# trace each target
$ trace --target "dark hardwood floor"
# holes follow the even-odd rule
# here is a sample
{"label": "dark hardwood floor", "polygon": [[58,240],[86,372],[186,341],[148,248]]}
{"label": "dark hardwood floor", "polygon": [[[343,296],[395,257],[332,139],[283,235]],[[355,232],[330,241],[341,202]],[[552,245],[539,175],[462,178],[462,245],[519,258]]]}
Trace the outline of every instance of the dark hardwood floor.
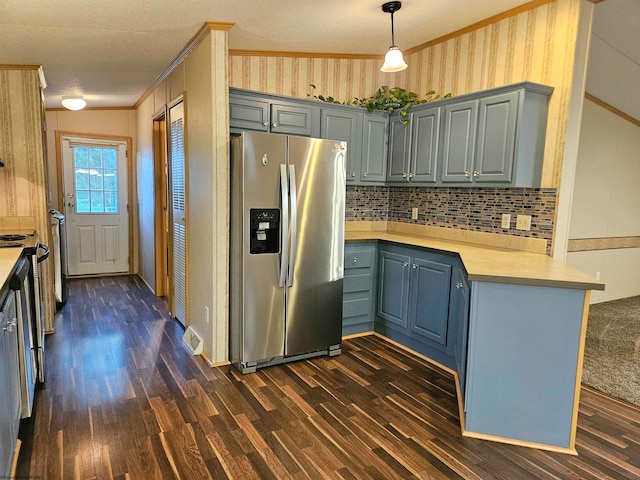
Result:
{"label": "dark hardwood floor", "polygon": [[465,479],[567,479],[640,478],[640,409],[583,388],[577,437],[577,457],[461,437],[453,376],[374,335],[344,341],[343,354],[267,368],[243,377],[232,367],[210,368],[198,357],[192,357],[181,344],[182,327],[168,316],[164,302],[153,296],[136,276],[72,280],[67,304],[56,318],[56,333],[47,337],[47,381],[37,390],[35,419],[23,423],[20,434],[23,441],[16,476],[49,479],[131,478],[162,479],[252,478],[261,479],[390,479],[394,478]]}

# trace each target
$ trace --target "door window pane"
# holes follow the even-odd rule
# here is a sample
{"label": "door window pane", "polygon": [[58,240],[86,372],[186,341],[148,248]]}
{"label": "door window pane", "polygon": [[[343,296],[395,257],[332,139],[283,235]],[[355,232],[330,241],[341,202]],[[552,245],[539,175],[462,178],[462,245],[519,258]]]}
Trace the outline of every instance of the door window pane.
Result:
{"label": "door window pane", "polygon": [[111,147],[107,148],[73,146],[74,160],[76,213],[91,213],[118,214],[117,169],[117,150]]}

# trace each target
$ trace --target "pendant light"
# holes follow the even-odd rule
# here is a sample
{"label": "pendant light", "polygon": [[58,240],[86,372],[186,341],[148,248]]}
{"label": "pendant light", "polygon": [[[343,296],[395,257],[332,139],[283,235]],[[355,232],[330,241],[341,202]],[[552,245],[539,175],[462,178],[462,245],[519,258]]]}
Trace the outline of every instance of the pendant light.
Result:
{"label": "pendant light", "polygon": [[394,27],[393,14],[401,8],[401,1],[393,1],[385,3],[381,7],[383,12],[391,14],[391,22],[392,44],[385,56],[384,64],[381,68],[381,71],[386,72],[398,72],[406,69],[409,66],[405,63],[402,52],[395,46],[394,35]]}

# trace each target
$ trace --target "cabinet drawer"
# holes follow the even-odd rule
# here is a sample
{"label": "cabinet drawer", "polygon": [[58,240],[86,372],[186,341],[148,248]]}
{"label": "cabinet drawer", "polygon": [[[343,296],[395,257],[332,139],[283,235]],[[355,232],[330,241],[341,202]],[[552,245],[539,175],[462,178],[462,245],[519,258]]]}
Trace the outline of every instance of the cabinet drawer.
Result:
{"label": "cabinet drawer", "polygon": [[349,318],[359,316],[366,316],[369,314],[370,306],[370,298],[365,298],[343,302],[343,318]]}
{"label": "cabinet drawer", "polygon": [[351,252],[345,252],[345,257],[344,266],[345,270],[360,268],[368,268],[372,266],[374,256],[374,252],[370,251],[353,251]]}
{"label": "cabinet drawer", "polygon": [[371,284],[371,274],[365,274],[363,275],[359,275],[345,276],[343,282],[343,293],[362,292],[369,291]]}

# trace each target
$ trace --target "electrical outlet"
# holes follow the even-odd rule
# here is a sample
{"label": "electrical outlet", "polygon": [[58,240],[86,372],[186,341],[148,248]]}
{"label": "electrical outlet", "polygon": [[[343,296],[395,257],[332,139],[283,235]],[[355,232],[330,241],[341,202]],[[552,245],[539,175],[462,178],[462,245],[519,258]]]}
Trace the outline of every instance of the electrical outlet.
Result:
{"label": "electrical outlet", "polygon": [[418,220],[418,214],[419,212],[417,207],[413,207],[412,210],[412,219],[416,220],[417,218]]}
{"label": "electrical outlet", "polygon": [[204,307],[205,323],[209,324],[209,310],[208,306],[206,306]]}
{"label": "electrical outlet", "polygon": [[531,215],[517,215],[516,224],[516,229],[525,231],[529,231],[531,228]]}
{"label": "electrical outlet", "polygon": [[511,219],[510,218],[510,214],[502,214],[501,227],[503,229],[509,229],[510,227],[510,223]]}

